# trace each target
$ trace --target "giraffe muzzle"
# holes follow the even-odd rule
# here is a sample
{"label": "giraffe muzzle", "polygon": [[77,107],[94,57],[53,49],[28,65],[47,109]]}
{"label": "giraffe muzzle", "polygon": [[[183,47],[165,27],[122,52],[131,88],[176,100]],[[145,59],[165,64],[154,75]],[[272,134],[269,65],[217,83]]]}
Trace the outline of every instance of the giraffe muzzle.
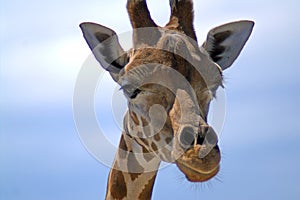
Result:
{"label": "giraffe muzzle", "polygon": [[201,182],[209,180],[217,174],[219,170],[219,164],[221,159],[220,152],[219,148],[217,144],[218,140],[217,134],[211,126],[207,125],[202,125],[198,128],[188,125],[183,125],[178,134],[179,143],[182,148],[182,153],[180,157],[175,161],[180,170],[186,175],[187,179],[193,182]]}

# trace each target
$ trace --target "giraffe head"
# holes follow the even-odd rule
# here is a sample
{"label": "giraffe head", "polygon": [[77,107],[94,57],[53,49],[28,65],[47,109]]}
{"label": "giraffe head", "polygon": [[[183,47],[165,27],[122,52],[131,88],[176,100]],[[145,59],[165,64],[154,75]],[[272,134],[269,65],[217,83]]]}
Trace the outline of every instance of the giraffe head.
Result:
{"label": "giraffe head", "polygon": [[92,23],[84,23],[80,25],[89,46],[100,63],[111,75],[114,80],[119,84],[128,100],[128,112],[124,120],[124,126],[126,134],[144,145],[149,152],[154,152],[163,160],[167,162],[174,162],[190,181],[197,182],[205,181],[216,175],[219,171],[220,153],[218,146],[218,138],[213,128],[206,122],[210,103],[214,96],[218,87],[222,87],[222,74],[224,70],[230,67],[241,51],[251,33],[254,23],[250,21],[240,21],[227,24],[214,28],[208,33],[207,40],[199,47],[193,25],[193,5],[191,0],[170,0],[171,14],[170,20],[165,27],[160,27],[152,20],[145,1],[139,0],[128,0],[127,7],[133,30],[133,48],[125,52],[120,45],[116,33],[107,27]]}

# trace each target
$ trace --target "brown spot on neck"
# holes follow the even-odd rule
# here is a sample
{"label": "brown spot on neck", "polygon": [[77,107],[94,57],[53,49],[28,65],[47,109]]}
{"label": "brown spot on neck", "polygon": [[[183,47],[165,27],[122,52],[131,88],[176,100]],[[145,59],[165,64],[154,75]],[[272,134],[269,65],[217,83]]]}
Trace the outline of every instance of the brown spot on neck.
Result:
{"label": "brown spot on neck", "polygon": [[132,119],[135,124],[136,125],[138,125],[136,126],[140,125],[138,118],[135,112],[131,111],[130,114],[131,119]]}
{"label": "brown spot on neck", "polygon": [[149,125],[148,121],[143,117],[141,117],[142,122],[142,126],[144,126],[144,127]]}
{"label": "brown spot on neck", "polygon": [[[146,138],[140,138],[140,139],[144,143],[144,145],[149,146],[149,143],[148,140]],[[143,146],[143,145],[142,146]]]}
{"label": "brown spot on neck", "polygon": [[[127,196],[127,188],[124,177],[122,172],[114,169],[111,170],[111,171],[109,180],[108,185],[107,192],[109,192],[113,198],[117,200],[121,200],[125,197]],[[110,190],[108,190],[109,189],[110,187]]]}
{"label": "brown spot on neck", "polygon": [[125,159],[127,156],[129,151],[126,143],[124,137],[124,135],[122,134],[119,146],[119,152],[118,150],[120,158]]}
{"label": "brown spot on neck", "polygon": [[165,140],[167,144],[170,144],[172,140],[172,138],[171,137],[167,137]]}
{"label": "brown spot on neck", "polygon": [[158,151],[158,149],[157,145],[153,142],[151,145],[151,146],[153,150],[154,151]]}
{"label": "brown spot on neck", "polygon": [[154,138],[156,141],[160,141],[160,134],[158,133],[156,134],[155,134]]}
{"label": "brown spot on neck", "polygon": [[131,180],[133,181],[137,179],[142,173],[130,173]]}
{"label": "brown spot on neck", "polygon": [[156,176],[155,174],[148,182],[144,187],[144,188],[141,194],[139,195],[138,199],[140,200],[144,200],[148,199],[150,200],[152,195],[153,187]]}
{"label": "brown spot on neck", "polygon": [[152,160],[154,157],[155,156],[151,155],[149,151],[142,145],[143,155],[144,159],[148,162]]}

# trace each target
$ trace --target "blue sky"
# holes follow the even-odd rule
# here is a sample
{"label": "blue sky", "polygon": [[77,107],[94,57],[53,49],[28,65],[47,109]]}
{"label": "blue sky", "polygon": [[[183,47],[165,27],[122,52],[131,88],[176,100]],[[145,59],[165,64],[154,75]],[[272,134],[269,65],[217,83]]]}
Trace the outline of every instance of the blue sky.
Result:
{"label": "blue sky", "polygon": [[[79,22],[90,21],[100,23],[114,29],[118,34],[131,30],[125,7],[126,1],[96,1],[92,0],[82,1],[6,1],[0,0],[0,111],[0,199],[7,200],[23,199],[30,200],[43,199],[47,200],[78,199],[103,199],[109,169],[100,163],[89,154],[81,143],[73,120],[72,99],[76,78],[82,65],[90,53],[78,26]],[[240,1],[234,0],[222,1],[214,0],[206,1],[195,1],[195,26],[199,40],[203,42],[209,29],[220,24],[241,19],[253,19],[256,24],[252,35],[242,53],[232,67],[225,72],[227,102],[226,106],[227,114],[223,131],[220,140],[220,145],[223,152],[222,168],[218,179],[205,184],[193,185],[184,180],[184,176],[172,165],[160,171],[156,182],[153,199],[225,199],[238,200],[270,199],[275,200],[288,199],[295,200],[299,198],[300,162],[300,92],[300,65],[297,63],[300,49],[298,38],[300,31],[299,21],[300,15],[298,9],[300,4],[297,0],[276,1],[266,0]],[[152,0],[149,5],[153,18],[161,25],[167,22],[169,12],[168,1]],[[110,107],[102,101],[116,86],[107,77],[104,81],[107,86],[105,90],[98,89],[96,96],[96,111],[106,110],[108,118],[112,118]],[[116,123],[108,120],[103,126],[113,143],[118,143],[119,130]]]}

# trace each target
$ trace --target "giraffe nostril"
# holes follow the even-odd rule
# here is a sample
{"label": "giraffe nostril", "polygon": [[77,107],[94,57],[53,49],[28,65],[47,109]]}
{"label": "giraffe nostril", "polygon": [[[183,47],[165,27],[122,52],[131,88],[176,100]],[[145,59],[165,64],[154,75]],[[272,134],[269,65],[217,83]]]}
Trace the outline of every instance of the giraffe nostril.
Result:
{"label": "giraffe nostril", "polygon": [[197,144],[202,145],[204,141],[205,137],[204,137],[200,134],[198,134],[197,139]]}
{"label": "giraffe nostril", "polygon": [[200,132],[198,134],[197,140],[197,144],[199,144],[201,145],[205,143],[211,145],[209,146],[213,146],[217,145],[218,141],[218,136],[212,127],[207,125],[203,125],[202,127],[201,125]]}
{"label": "giraffe nostril", "polygon": [[206,139],[209,144],[214,146],[217,145],[218,141],[218,136],[214,130],[213,128],[209,127],[208,132],[207,130],[205,141]]}
{"label": "giraffe nostril", "polygon": [[193,145],[195,137],[195,135],[194,131],[192,127],[184,127],[180,134],[180,142],[183,147],[188,148],[192,145]]}

